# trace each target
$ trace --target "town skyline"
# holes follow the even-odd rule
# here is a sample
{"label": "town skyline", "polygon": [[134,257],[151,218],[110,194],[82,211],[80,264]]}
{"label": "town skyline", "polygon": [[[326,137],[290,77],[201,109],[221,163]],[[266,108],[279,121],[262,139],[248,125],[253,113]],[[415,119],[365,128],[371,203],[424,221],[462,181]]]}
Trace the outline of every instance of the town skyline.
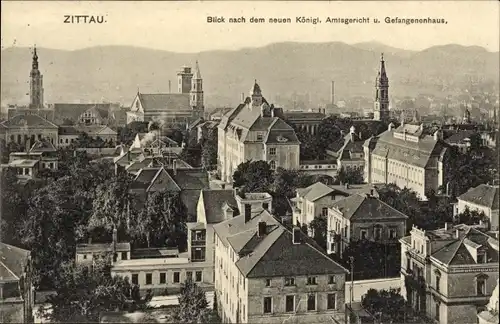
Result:
{"label": "town skyline", "polygon": [[[2,38],[2,49],[9,47],[30,47],[34,44],[48,48],[74,50],[97,46],[111,45],[126,46],[133,44],[138,47],[165,50],[181,53],[193,53],[214,50],[236,50],[246,48],[262,47],[273,43],[290,42],[302,42],[319,43],[337,41],[353,44],[374,41],[405,50],[421,50],[438,45],[457,44],[464,46],[480,46],[491,52],[499,51],[499,31],[498,8],[495,2],[409,2],[316,2],[312,5],[301,3],[264,2],[252,3],[238,1],[238,6],[232,6],[225,2],[129,2],[125,3],[109,2],[89,2],[67,3],[63,6],[56,2],[2,2]],[[388,24],[383,22],[379,24],[297,24],[294,20],[297,15],[324,19],[330,16],[341,18],[355,18],[364,17],[384,19],[389,18],[443,18],[448,24]],[[206,23],[206,16],[231,17],[292,17],[292,24],[252,24]],[[106,22],[101,24],[64,24],[65,15],[86,15],[103,16]],[[168,35],[185,35],[175,38]],[[46,37],[56,33],[58,37]],[[186,16],[190,26],[185,25]],[[405,37],[410,33],[412,38]]]}

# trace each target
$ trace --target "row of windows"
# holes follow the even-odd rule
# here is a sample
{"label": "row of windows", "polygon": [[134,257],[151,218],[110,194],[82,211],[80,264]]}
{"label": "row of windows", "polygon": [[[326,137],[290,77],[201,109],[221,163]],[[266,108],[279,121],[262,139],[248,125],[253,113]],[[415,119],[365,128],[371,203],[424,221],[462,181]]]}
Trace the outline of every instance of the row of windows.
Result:
{"label": "row of windows", "polygon": [[[194,279],[195,282],[202,282],[202,271],[197,271],[196,270],[195,275],[193,279],[193,273],[192,271],[187,271],[186,274],[186,280],[192,280]],[[167,273],[163,272],[162,271],[159,275],[159,284],[166,284],[167,282]],[[145,285],[153,285],[153,280],[152,273],[146,273],[146,278]],[[173,272],[172,282],[175,283],[180,283],[180,272]],[[132,280],[131,278],[132,284],[138,285],[139,283],[139,274],[132,274]]]}
{"label": "row of windows", "polygon": [[[296,286],[296,282],[295,277],[285,277],[284,280],[284,286]],[[315,276],[311,276],[307,277],[307,285],[317,285],[317,277]],[[328,278],[328,284],[335,284],[336,282],[336,277],[333,275],[329,275]],[[272,284],[273,280],[269,278],[268,278],[266,279],[265,280],[265,287],[272,287]],[[277,281],[276,279],[273,281]]]}
{"label": "row of windows", "polygon": [[[296,312],[298,308],[300,300],[296,295],[285,295],[285,312]],[[307,294],[307,311],[317,311],[317,301],[316,294]],[[273,297],[263,297],[263,313],[268,314],[273,313]],[[327,310],[334,310],[337,308],[336,297],[336,293],[327,294]]]}

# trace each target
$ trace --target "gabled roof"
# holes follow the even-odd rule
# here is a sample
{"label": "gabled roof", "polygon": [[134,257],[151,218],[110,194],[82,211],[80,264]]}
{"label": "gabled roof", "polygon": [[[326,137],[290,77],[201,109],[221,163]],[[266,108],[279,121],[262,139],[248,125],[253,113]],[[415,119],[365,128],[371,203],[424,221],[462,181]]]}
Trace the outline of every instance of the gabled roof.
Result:
{"label": "gabled roof", "polygon": [[57,129],[58,126],[51,122],[37,115],[18,115],[2,123],[5,127],[10,128],[20,128],[31,127],[42,128]]}
{"label": "gabled roof", "polygon": [[57,150],[53,144],[50,141],[46,140],[37,140],[32,146],[30,150],[30,153],[47,152],[56,152]]}
{"label": "gabled roof", "polygon": [[328,195],[333,192],[335,190],[321,182],[317,182],[306,188],[297,188],[298,195],[305,199],[311,202],[313,202]]}
{"label": "gabled roof", "polygon": [[190,103],[190,99],[189,94],[162,93],[152,94],[147,94],[139,93],[138,96],[144,111],[171,111],[188,110],[192,110]]}
{"label": "gabled roof", "polygon": [[15,280],[19,280],[22,276],[24,272],[24,268],[27,263],[30,256],[30,251],[26,250],[4,243],[0,242],[0,281],[4,280],[6,281]]}
{"label": "gabled roof", "polygon": [[478,186],[470,189],[465,193],[458,197],[459,200],[461,200],[489,208],[493,210],[499,210],[499,185],[494,185],[482,184]]}
{"label": "gabled roof", "polygon": [[384,220],[388,219],[395,220],[404,220],[409,217],[380,200],[372,196],[368,195],[355,194],[338,201],[333,204],[332,207],[337,209],[341,212],[343,217],[352,221],[363,220]]}
{"label": "gabled roof", "polygon": [[451,144],[462,144],[466,142],[466,140],[470,140],[471,136],[476,133],[475,131],[471,130],[464,130],[466,131],[461,131],[453,132],[449,137],[445,139],[445,142]]}
{"label": "gabled roof", "polygon": [[[243,214],[214,225],[214,230],[224,243],[230,245],[235,250],[241,252],[241,256],[235,264],[246,278],[252,278],[331,274],[346,273],[347,270],[332,260],[312,243],[303,234],[301,244],[293,244],[291,231],[278,222],[269,212],[263,211],[245,223]],[[259,222],[266,222],[266,234],[258,237],[257,230]]]}
{"label": "gabled roof", "polygon": [[209,224],[218,223],[225,220],[223,210],[223,206],[226,204],[235,208],[237,208],[237,204],[234,195],[235,195],[234,190],[230,189],[203,189],[200,194],[203,200],[203,207],[205,212],[206,222]]}
{"label": "gabled roof", "polygon": [[82,132],[79,130],[74,126],[60,126],[58,130],[59,135],[78,135]]}
{"label": "gabled roof", "polygon": [[117,132],[109,127],[104,125],[88,125],[90,126],[78,125],[80,126],[75,126],[75,127],[77,131],[86,133],[90,136],[97,135],[117,135]]}
{"label": "gabled roof", "polygon": [[86,103],[82,104],[76,103],[54,103],[54,122],[58,124],[64,123],[65,118],[74,122],[77,121],[81,114],[82,114],[88,110],[94,108],[101,118],[108,118],[111,105],[110,103]]}
{"label": "gabled roof", "polygon": [[160,191],[165,190],[170,191],[199,190],[209,188],[208,173],[201,169],[190,168],[188,169],[168,169],[164,167],[147,167],[141,169],[132,183],[131,189],[143,189],[147,191]]}

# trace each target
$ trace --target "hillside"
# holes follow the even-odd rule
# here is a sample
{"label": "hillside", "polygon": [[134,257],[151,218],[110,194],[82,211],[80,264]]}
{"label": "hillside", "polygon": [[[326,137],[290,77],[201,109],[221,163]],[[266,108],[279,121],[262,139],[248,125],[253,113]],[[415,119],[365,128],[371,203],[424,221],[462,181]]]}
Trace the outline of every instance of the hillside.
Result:
{"label": "hillside", "polygon": [[[276,97],[289,98],[294,92],[298,94],[310,93],[311,105],[323,104],[329,100],[330,80],[335,80],[337,98],[359,95],[371,97],[373,93],[373,85],[379,63],[380,51],[384,50],[392,95],[398,96],[413,95],[420,93],[440,93],[457,85],[464,84],[470,75],[479,76],[486,80],[494,80],[498,85],[499,53],[491,53],[480,47],[465,47],[457,45],[437,46],[418,52],[397,49],[377,43],[365,43],[350,45],[338,42],[326,43],[289,43],[272,44],[264,47],[243,49],[235,51],[210,51],[197,54],[186,54],[127,46],[114,46],[96,47],[73,51],[67,51],[38,48],[40,68],[44,76],[45,102],[99,101],[103,100],[116,101],[129,105],[138,89],[142,92],[167,92],[169,79],[172,83],[172,91],[176,91],[176,72],[182,65],[194,65],[194,61],[198,59],[203,77],[207,106],[233,106],[238,102],[242,92],[248,93],[254,79],[258,80],[265,96],[273,102]],[[31,51],[27,48],[7,48],[1,51],[1,89],[2,103],[27,103],[28,82],[31,65]]]}

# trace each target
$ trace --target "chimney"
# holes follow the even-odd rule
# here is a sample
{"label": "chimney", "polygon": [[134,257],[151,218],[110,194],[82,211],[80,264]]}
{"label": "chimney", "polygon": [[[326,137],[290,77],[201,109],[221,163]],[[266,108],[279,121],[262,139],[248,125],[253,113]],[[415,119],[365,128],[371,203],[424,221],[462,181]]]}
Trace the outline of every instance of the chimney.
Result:
{"label": "chimney", "polygon": [[225,184],[221,184],[221,189],[225,189]]}
{"label": "chimney", "polygon": [[449,225],[451,224],[447,222],[445,222],[445,231],[448,231],[450,229]]}
{"label": "chimney", "polygon": [[267,234],[266,232],[267,228],[266,222],[264,221],[262,221],[258,223],[258,236],[261,237]]}
{"label": "chimney", "polygon": [[169,90],[169,93],[171,93],[171,80],[168,81],[169,87],[168,85],[169,89],[168,87]]}
{"label": "chimney", "polygon": [[345,185],[345,189],[349,189],[349,183],[346,183]]}
{"label": "chimney", "polygon": [[331,104],[334,105],[335,103],[335,81],[331,81]]}
{"label": "chimney", "polygon": [[299,227],[298,226],[294,226],[292,232],[292,236],[293,244],[300,244],[300,239],[301,231]]}
{"label": "chimney", "polygon": [[457,227],[456,232],[456,238],[458,239],[460,235],[460,231]]}
{"label": "chimney", "polygon": [[177,163],[176,159],[173,159],[172,164],[173,174],[176,175],[177,173]]}
{"label": "chimney", "polygon": [[249,222],[251,219],[251,205],[249,204],[245,204],[244,209],[244,217],[245,223]]}

